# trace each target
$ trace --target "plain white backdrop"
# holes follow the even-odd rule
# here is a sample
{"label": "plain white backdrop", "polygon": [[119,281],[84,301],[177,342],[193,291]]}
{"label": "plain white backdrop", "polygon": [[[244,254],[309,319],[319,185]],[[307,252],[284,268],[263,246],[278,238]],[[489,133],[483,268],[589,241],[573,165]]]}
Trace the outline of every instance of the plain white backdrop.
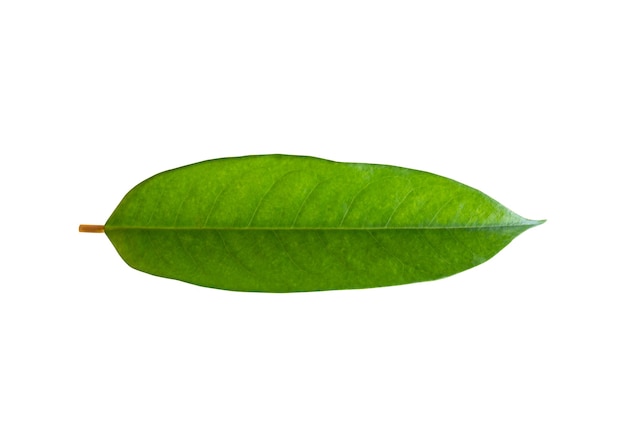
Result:
{"label": "plain white backdrop", "polygon": [[[626,147],[626,16],[623,1],[434,2],[296,1],[163,2],[159,1],[8,1],[0,5],[0,116],[2,279],[0,283],[0,446],[626,446],[626,296],[624,284],[624,164],[619,157]],[[306,154],[335,160],[390,164],[434,172],[476,187],[525,217],[549,222],[520,236],[493,259],[476,268],[444,280],[382,289],[281,295],[236,293],[202,288],[141,273],[126,266],[104,235],[78,234],[78,223],[104,223],[126,191],[159,171],[207,159],[261,153]]]}

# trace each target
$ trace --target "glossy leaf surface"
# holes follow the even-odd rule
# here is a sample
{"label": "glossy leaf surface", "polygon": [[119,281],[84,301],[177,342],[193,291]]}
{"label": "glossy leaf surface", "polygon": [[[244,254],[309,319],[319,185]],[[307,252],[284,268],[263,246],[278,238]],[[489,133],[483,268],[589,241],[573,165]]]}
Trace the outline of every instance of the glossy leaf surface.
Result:
{"label": "glossy leaf surface", "polygon": [[466,270],[489,259],[525,230],[542,222],[522,218],[479,191],[449,179],[425,172],[391,166],[334,162],[317,158],[281,155],[265,155],[211,160],[161,173],[139,184],[127,194],[106,223],[105,232],[121,256],[130,266],[145,272],[204,286],[230,290],[284,292],[377,287],[438,279]]}

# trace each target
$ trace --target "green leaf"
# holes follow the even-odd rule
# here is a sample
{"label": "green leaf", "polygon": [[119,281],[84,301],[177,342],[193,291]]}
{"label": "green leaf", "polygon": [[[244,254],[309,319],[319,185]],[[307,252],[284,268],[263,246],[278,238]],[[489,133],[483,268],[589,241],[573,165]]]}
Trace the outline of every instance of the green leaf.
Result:
{"label": "green leaf", "polygon": [[525,230],[542,222],[522,218],[479,191],[449,179],[425,172],[392,166],[333,162],[317,158],[281,155],[265,155],[211,160],[161,173],[139,184],[127,194],[104,226],[105,232],[121,256],[131,267],[152,274],[215,288],[243,291],[285,292],[378,287],[438,279],[466,270],[489,259]]}

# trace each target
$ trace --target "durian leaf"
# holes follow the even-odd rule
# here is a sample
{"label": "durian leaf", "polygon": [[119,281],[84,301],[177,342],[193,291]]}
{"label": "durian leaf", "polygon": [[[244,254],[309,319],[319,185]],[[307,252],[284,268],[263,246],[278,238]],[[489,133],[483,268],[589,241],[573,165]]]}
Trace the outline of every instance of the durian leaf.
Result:
{"label": "durian leaf", "polygon": [[155,275],[215,288],[244,291],[287,292],[378,287],[432,280],[452,275],[480,264],[492,257],[518,235],[543,222],[522,218],[479,191],[452,180],[429,173],[399,167],[358,163],[341,163],[310,157],[279,155],[262,155],[211,160],[160,173],[137,185],[123,199],[104,226],[105,232],[123,259],[133,268]]}

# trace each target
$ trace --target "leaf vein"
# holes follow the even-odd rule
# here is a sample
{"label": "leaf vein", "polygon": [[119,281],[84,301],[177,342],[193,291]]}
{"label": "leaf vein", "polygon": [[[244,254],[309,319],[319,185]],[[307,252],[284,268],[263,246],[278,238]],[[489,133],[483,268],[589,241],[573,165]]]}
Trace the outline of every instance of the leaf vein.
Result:
{"label": "leaf vein", "polygon": [[411,267],[409,266],[401,259],[393,253],[377,238],[374,235],[371,231],[368,231],[368,233],[379,247],[381,248],[381,250],[389,255],[399,262],[402,266],[404,272],[405,268],[411,269]]}
{"label": "leaf vein", "polygon": [[299,218],[304,206],[307,202],[312,194],[323,182],[319,181],[318,181],[314,187],[312,188],[304,199],[297,212],[291,225],[291,228],[294,228],[295,225],[298,218]]}
{"label": "leaf vein", "polygon": [[162,199],[164,195],[164,190],[162,189],[159,194],[158,198],[155,202],[154,208],[153,208],[151,213],[147,221],[146,225],[150,223],[152,221],[153,217],[156,212],[157,208],[160,206]]}
{"label": "leaf vein", "polygon": [[226,190],[226,186],[225,185],[217,195],[213,202],[213,203],[207,215],[203,224],[203,227],[206,227],[209,220],[212,215],[213,212],[219,199],[225,191]]}
{"label": "leaf vein", "polygon": [[342,226],[345,220],[355,201],[358,196],[369,187],[372,183],[372,181],[370,181],[361,189],[355,193],[344,214],[339,224],[340,228]]}
{"label": "leaf vein", "polygon": [[223,237],[220,231],[217,231],[217,234],[221,241],[228,256],[231,257],[234,262],[253,276],[258,279],[258,275],[249,268],[231,251]]}
{"label": "leaf vein", "polygon": [[385,229],[389,224],[393,217],[396,213],[400,207],[411,194],[414,193],[414,189],[411,189],[398,204],[394,209],[388,219],[385,225]]}
{"label": "leaf vein", "polygon": [[310,272],[302,267],[297,263],[295,261],[288,250],[286,245],[282,239],[281,239],[276,231],[273,231],[272,233],[278,241],[281,247],[285,253],[290,262],[297,268],[302,271],[307,273],[311,273]]}
{"label": "leaf vein", "polygon": [[302,169],[295,170],[289,171],[281,176],[277,180],[273,181],[271,185],[268,189],[259,200],[255,209],[253,213],[248,222],[247,227],[250,227],[260,208],[263,202],[275,186],[287,176],[292,173],[302,171]]}
{"label": "leaf vein", "polygon": [[440,213],[447,205],[451,203],[454,198],[453,196],[452,198],[448,199],[445,203],[440,206],[438,210],[437,210],[428,224],[429,227],[432,223],[433,223]]}

